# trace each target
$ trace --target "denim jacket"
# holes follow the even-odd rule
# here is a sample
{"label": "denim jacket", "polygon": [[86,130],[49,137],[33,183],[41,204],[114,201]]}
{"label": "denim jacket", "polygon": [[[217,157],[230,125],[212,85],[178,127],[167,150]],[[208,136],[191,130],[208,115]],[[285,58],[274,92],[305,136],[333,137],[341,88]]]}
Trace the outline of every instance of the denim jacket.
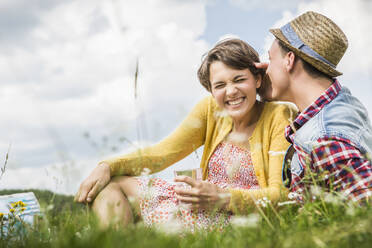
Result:
{"label": "denim jacket", "polygon": [[[310,161],[314,143],[320,138],[327,137],[338,137],[351,141],[362,154],[371,161],[372,151],[372,130],[366,109],[357,98],[351,95],[350,91],[346,88],[342,86],[341,90],[335,98],[321,109],[319,113],[314,116],[309,120],[300,128],[295,132],[293,146],[296,148],[292,157],[290,164],[290,173],[299,176],[303,173],[304,169],[303,165],[309,164],[302,158],[304,157]],[[303,156],[298,156],[301,151]],[[289,148],[287,153],[291,152]]]}

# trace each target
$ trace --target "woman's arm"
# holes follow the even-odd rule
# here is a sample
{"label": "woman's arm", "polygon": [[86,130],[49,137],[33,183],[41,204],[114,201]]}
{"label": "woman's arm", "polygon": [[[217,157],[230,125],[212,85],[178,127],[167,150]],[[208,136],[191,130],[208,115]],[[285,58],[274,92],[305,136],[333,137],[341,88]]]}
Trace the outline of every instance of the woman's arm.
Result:
{"label": "woman's arm", "polygon": [[148,168],[152,172],[157,172],[167,167],[173,163],[183,158],[199,147],[204,143],[206,132],[206,114],[208,110],[209,98],[205,98],[197,104],[191,112],[176,130],[166,138],[157,144],[120,157],[100,162],[86,179],[82,182],[78,191],[75,197],[75,201],[80,202],[91,202],[95,197],[107,184],[112,176],[119,175],[138,175],[142,172],[144,168]]}
{"label": "woman's arm", "polygon": [[210,101],[209,96],[199,102],[173,133],[155,145],[142,149],[140,149],[132,153],[119,157],[103,161],[110,166],[111,176],[116,175],[129,175],[131,176],[140,175],[144,168],[150,169],[151,173],[159,172],[174,163],[184,158],[199,147],[204,144],[206,132],[206,117]]}

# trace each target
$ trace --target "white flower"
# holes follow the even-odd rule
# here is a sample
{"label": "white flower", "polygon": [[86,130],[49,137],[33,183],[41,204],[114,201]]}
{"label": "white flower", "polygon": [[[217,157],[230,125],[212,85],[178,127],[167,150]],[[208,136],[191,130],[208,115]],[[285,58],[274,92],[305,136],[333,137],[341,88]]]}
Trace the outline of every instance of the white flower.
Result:
{"label": "white flower", "polygon": [[253,213],[247,216],[232,216],[230,223],[234,226],[237,227],[256,227],[261,218],[259,214],[255,213]]}
{"label": "white flower", "polygon": [[221,117],[225,117],[229,116],[227,111],[225,110],[221,110],[223,111],[217,111],[214,113],[215,117],[218,117],[216,118]]}
{"label": "white flower", "polygon": [[146,176],[150,175],[151,171],[149,168],[143,168],[143,169],[140,175],[142,176]]}
{"label": "white flower", "polygon": [[288,195],[288,199],[293,200],[293,199],[297,199],[302,196],[298,193],[296,192],[290,192]]}
{"label": "white flower", "polygon": [[264,208],[268,207],[268,205],[272,202],[266,198],[268,197],[263,197],[263,198],[256,201],[255,203],[258,207],[262,207]]}
{"label": "white flower", "polygon": [[356,214],[356,210],[354,206],[355,205],[349,204],[348,205],[346,209],[346,214],[352,216],[354,216]]}
{"label": "white flower", "polygon": [[135,197],[130,196],[126,198],[128,199],[128,200],[131,205],[133,205],[136,201]]}
{"label": "white flower", "polygon": [[248,141],[249,136],[244,133],[232,133],[228,136],[228,140],[236,143],[243,143],[247,141]]}
{"label": "white flower", "polygon": [[189,127],[194,128],[200,128],[202,125],[203,124],[201,120],[197,118],[194,118],[188,122]]}
{"label": "white flower", "polygon": [[222,193],[218,194],[218,195],[221,200],[231,197],[231,193]]}
{"label": "white flower", "polygon": [[76,232],[75,235],[77,238],[81,239],[82,237],[82,236],[80,232]]}
{"label": "white flower", "polygon": [[294,200],[290,201],[279,202],[277,205],[279,206],[290,205],[295,204],[298,202]]}
{"label": "white flower", "polygon": [[322,194],[322,190],[321,187],[320,187],[316,185],[312,185],[310,188],[310,193],[311,191],[312,195],[316,196],[320,196]]}
{"label": "white flower", "polygon": [[339,197],[332,193],[326,193],[324,199],[325,202],[330,203],[335,205],[339,205],[341,202],[341,201],[340,197]]}
{"label": "white flower", "polygon": [[269,155],[274,156],[278,156],[287,154],[286,153],[286,151],[269,151],[269,153],[268,151]]}
{"label": "white flower", "polygon": [[154,224],[155,227],[158,231],[167,235],[174,235],[179,234],[185,231],[186,230],[183,225],[181,221],[177,219],[171,219],[166,222],[162,223]]}
{"label": "white flower", "polygon": [[240,162],[238,158],[234,158],[231,164],[227,165],[226,172],[230,180],[232,180],[233,179],[240,168]]}

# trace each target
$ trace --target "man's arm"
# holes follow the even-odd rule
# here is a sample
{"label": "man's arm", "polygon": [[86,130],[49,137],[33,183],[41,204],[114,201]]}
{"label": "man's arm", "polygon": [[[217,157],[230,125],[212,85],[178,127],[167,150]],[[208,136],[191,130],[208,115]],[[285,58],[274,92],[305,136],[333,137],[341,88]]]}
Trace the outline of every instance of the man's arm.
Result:
{"label": "man's arm", "polygon": [[353,143],[346,139],[337,137],[323,137],[318,140],[311,153],[312,163],[312,169],[318,174],[323,175],[324,182],[329,187],[341,192],[350,199],[354,201],[359,201],[372,195],[372,167],[371,162]]}

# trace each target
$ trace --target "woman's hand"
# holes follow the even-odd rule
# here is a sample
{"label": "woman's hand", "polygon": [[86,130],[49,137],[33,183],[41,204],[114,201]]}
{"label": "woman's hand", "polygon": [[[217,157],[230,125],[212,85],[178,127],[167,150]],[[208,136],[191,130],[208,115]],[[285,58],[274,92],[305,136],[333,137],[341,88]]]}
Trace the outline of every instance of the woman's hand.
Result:
{"label": "woman's hand", "polygon": [[193,188],[189,189],[180,187],[176,187],[175,190],[176,191],[178,200],[182,203],[192,204],[191,205],[193,209],[205,209],[209,210],[214,209],[226,209],[230,201],[230,195],[227,189],[223,189],[214,184],[204,181],[197,181],[187,176],[176,176],[174,182],[183,182],[188,184]]}
{"label": "woman's hand", "polygon": [[75,196],[74,201],[82,203],[91,203],[99,192],[108,184],[111,178],[110,173],[110,169],[109,165],[105,163],[102,163],[97,165],[87,178],[83,181],[76,195]]}

